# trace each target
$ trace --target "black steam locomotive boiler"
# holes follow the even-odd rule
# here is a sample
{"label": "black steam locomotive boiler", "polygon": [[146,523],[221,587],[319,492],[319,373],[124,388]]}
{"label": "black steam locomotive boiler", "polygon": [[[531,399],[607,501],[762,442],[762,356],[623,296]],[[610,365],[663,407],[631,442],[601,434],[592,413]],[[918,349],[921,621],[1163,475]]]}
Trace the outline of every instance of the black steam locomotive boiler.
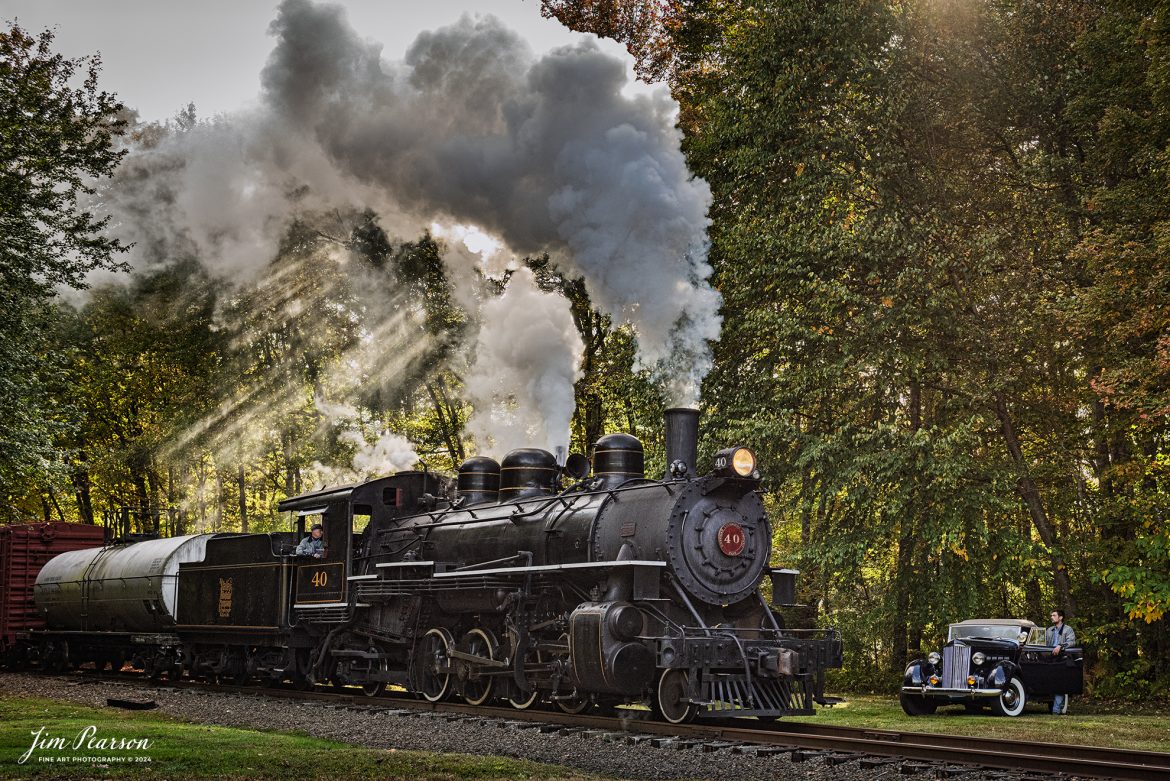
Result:
{"label": "black steam locomotive boiler", "polygon": [[[516,449],[498,463],[482,456],[464,461],[455,480],[427,472],[410,472],[287,498],[279,507],[296,515],[296,531],[267,534],[210,534],[67,554],[48,564],[37,581],[37,599],[49,626],[33,642],[35,654],[54,664],[127,659],[158,674],[213,677],[243,683],[252,680],[361,687],[371,696],[394,684],[434,702],[454,696],[474,705],[506,701],[519,710],[544,704],[570,712],[644,702],[670,723],[708,717],[809,715],[824,698],[824,672],[841,664],[841,643],[832,630],[787,629],[759,589],[770,576],[773,605],[795,602],[795,571],[769,567],[771,528],[758,492],[760,477],[753,453],[740,446],[721,451],[707,474],[695,473],[698,411],[678,408],[666,413],[667,473],[661,480],[645,477],[643,447],[635,437],[612,433],[596,442],[592,465],[578,454],[562,463],[543,449]],[[311,522],[324,526],[325,553],[321,558],[295,556],[296,544]]]}

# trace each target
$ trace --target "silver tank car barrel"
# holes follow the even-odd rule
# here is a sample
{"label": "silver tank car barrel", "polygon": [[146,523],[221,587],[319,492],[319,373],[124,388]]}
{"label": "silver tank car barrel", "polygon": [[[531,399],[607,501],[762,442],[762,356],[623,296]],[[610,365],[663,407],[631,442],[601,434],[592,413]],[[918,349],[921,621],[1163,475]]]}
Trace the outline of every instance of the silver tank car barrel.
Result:
{"label": "silver tank car barrel", "polygon": [[38,575],[34,589],[36,606],[44,614],[48,629],[67,631],[153,632],[173,627],[177,598],[179,563],[203,561],[209,533],[75,551],[62,554],[49,561]]}

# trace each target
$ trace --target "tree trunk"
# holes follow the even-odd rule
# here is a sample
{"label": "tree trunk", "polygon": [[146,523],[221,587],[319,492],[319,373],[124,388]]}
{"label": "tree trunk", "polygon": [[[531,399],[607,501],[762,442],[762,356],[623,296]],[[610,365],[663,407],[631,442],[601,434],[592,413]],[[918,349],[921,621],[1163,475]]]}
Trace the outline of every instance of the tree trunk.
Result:
{"label": "tree trunk", "polygon": [[806,465],[802,471],[801,482],[800,537],[802,548],[807,548],[811,542],[812,526],[812,498],[811,493],[813,481],[810,468]]}
{"label": "tree trunk", "polygon": [[55,492],[50,488],[48,491],[48,495],[52,505],[56,512],[60,522],[65,524],[66,520],[62,510],[55,495]]}
{"label": "tree trunk", "polygon": [[215,469],[217,502],[213,530],[217,532],[221,531],[226,513],[226,506],[224,492],[224,484],[221,471],[218,467]]}
{"label": "tree trunk", "polygon": [[296,495],[297,491],[295,477],[295,465],[293,460],[292,447],[292,432],[287,430],[282,433],[282,445],[285,471],[284,488],[285,497],[290,497]]}
{"label": "tree trunk", "polygon": [[244,465],[239,465],[237,473],[237,478],[241,533],[248,533],[247,495],[246,490],[246,478]]}
{"label": "tree trunk", "polygon": [[77,500],[79,513],[82,522],[88,524],[95,524],[95,520],[92,501],[91,482],[85,451],[79,453],[79,462],[73,477]]}
{"label": "tree trunk", "polygon": [[1037,486],[1031,477],[1013,422],[1007,408],[1006,401],[1002,395],[996,399],[996,413],[1001,425],[1001,431],[1017,472],[1017,489],[1027,508],[1034,527],[1051,555],[1057,602],[1068,612],[1076,613],[1071,598],[1071,589],[1065,560],[1059,549],[1057,535],[1049,519]]}
{"label": "tree trunk", "polygon": [[[914,585],[914,552],[916,541],[915,512],[905,513],[900,522],[896,569],[894,573],[895,607],[892,624],[892,648],[894,672],[900,672],[908,660],[909,634],[912,624],[910,612],[911,592]],[[917,432],[921,425],[921,390],[919,382],[911,381],[909,391],[909,420],[911,437]]]}
{"label": "tree trunk", "polygon": [[[1093,459],[1094,471],[1099,483],[1102,497],[1108,499],[1112,497],[1114,492],[1112,477],[1109,473],[1110,461],[1110,450],[1107,430],[1106,411],[1104,403],[1099,399],[1095,399],[1092,406],[1094,427],[1093,437],[1095,454]],[[1096,376],[1100,371],[1093,369],[1090,376]]]}
{"label": "tree trunk", "polygon": [[147,487],[145,474],[141,471],[136,470],[133,475],[132,480],[135,491],[135,496],[137,503],[136,511],[137,519],[135,524],[137,533],[145,533],[146,529],[145,524],[150,511],[149,491]]}
{"label": "tree trunk", "polygon": [[167,492],[168,516],[171,520],[171,532],[173,536],[183,536],[185,532],[184,514],[180,506],[176,470],[175,466],[168,466],[168,487]]}
{"label": "tree trunk", "polygon": [[196,475],[197,479],[196,492],[196,508],[198,519],[197,529],[200,533],[206,530],[206,466],[204,454],[200,454],[198,461],[196,463]]}
{"label": "tree trunk", "polygon": [[445,406],[449,423],[452,428],[458,455],[458,459],[460,462],[466,458],[465,450],[461,440],[459,418],[456,410],[446,386],[442,373],[436,375],[436,383],[438,387],[440,396]]}
{"label": "tree trunk", "polygon": [[147,477],[150,493],[151,510],[149,517],[153,532],[161,536],[162,527],[165,517],[165,509],[160,499],[162,482],[152,459],[147,468]]}
{"label": "tree trunk", "polygon": [[441,382],[441,378],[436,378],[436,384],[426,380],[424,384],[431,399],[438,418],[441,431],[446,443],[448,451],[453,461],[457,464],[464,460],[464,450],[454,429],[454,421],[447,418],[451,408],[444,404],[436,385]]}
{"label": "tree trunk", "polygon": [[910,621],[910,599],[913,570],[913,557],[915,542],[912,524],[903,518],[902,529],[898,541],[897,563],[894,575],[895,603],[895,611],[892,623],[892,671],[896,672],[901,671],[908,660]]}
{"label": "tree trunk", "polygon": [[587,450],[592,447],[594,443],[604,435],[604,425],[603,406],[601,397],[597,393],[589,392],[584,395],[582,400],[584,424],[583,439],[582,446]]}

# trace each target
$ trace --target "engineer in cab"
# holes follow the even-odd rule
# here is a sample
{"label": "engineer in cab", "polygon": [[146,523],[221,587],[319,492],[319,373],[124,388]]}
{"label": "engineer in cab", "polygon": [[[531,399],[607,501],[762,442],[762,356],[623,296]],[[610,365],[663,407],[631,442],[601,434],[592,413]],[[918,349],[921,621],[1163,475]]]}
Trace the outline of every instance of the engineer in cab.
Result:
{"label": "engineer in cab", "polygon": [[323,526],[318,523],[312,525],[309,535],[300,542],[295,551],[295,555],[321,559],[325,558],[326,550],[323,538]]}

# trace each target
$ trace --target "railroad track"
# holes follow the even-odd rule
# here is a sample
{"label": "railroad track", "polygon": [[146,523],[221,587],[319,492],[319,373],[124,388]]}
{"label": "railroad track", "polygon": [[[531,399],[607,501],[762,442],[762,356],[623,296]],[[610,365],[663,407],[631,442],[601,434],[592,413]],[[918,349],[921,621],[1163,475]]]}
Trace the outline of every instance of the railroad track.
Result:
{"label": "railroad track", "polygon": [[651,720],[649,711],[618,709],[615,715],[582,714],[572,715],[557,711],[476,706],[452,702],[432,703],[390,693],[375,697],[318,689],[267,688],[204,683],[186,680],[147,684],[143,677],[82,675],[86,678],[138,688],[175,689],[328,702],[335,706],[363,710],[390,710],[402,715],[445,715],[451,718],[499,720],[502,726],[551,732],[584,732],[599,739],[712,752],[725,750],[764,756],[787,752],[793,761],[821,760],[831,765],[857,762],[861,768],[886,768],[907,775],[926,771],[940,777],[958,777],[975,771],[1000,771],[1027,778],[1098,778],[1125,781],[1167,781],[1170,777],[1170,753],[911,732],[845,727],[785,721],[750,726],[730,720],[677,725]]}

